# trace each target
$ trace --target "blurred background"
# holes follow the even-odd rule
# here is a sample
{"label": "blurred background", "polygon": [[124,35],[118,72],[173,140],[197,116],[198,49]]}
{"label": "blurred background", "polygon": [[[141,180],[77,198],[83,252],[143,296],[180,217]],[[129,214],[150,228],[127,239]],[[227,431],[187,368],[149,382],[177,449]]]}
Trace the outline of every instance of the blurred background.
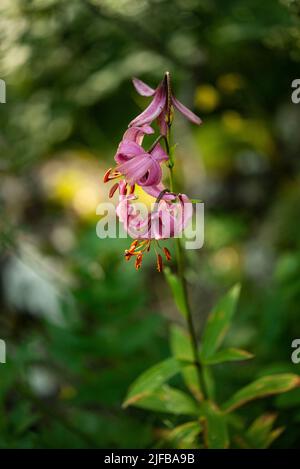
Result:
{"label": "blurred background", "polygon": [[[280,0],[96,0],[0,0],[0,76],[7,84],[7,104],[0,104],[0,270],[1,288],[0,311],[0,338],[7,342],[7,364],[0,364],[0,444],[1,448],[90,447],[121,448],[148,448],[160,446],[160,432],[170,424],[170,416],[163,420],[142,410],[120,408],[129,385],[145,368],[168,356],[168,323],[180,320],[163,277],[155,271],[152,253],[139,272],[122,258],[128,240],[99,240],[96,235],[96,205],[107,200],[108,188],[101,183],[104,171],[111,166],[115,150],[129,121],[145,107],[148,100],[135,94],[130,78],[135,75],[155,87],[167,69],[171,72],[176,96],[203,118],[203,125],[195,128],[178,114],[173,135],[177,146],[178,183],[186,193],[205,202],[205,245],[200,251],[189,251],[188,279],[198,330],[214,302],[235,282],[242,282],[242,296],[228,343],[254,352],[255,359],[246,363],[214,366],[218,397],[222,401],[240,386],[266,373],[300,371],[290,360],[292,339],[300,337],[299,305],[300,295],[300,183],[299,162],[300,134],[300,106],[291,102],[291,83],[300,73],[300,6],[297,1]],[[286,429],[273,446],[283,449],[300,445],[300,390],[280,396],[247,405],[241,413],[246,424],[263,412],[279,412],[278,422]]]}

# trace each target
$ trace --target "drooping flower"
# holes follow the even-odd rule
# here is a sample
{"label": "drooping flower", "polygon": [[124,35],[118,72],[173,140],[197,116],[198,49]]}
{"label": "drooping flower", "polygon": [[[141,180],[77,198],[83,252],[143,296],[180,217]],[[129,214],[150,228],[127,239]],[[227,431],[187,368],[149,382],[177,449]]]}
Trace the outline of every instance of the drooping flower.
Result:
{"label": "drooping flower", "polygon": [[[168,190],[162,182],[162,163],[169,161],[169,135],[168,130],[171,125],[175,108],[192,122],[199,125],[202,120],[176,99],[171,90],[170,77],[167,71],[164,78],[157,88],[153,89],[137,78],[133,78],[133,83],[137,91],[143,96],[153,96],[153,100],[144,112],[131,121],[128,128],[124,134],[115,156],[116,167],[108,169],[104,176],[104,182],[120,179],[110,189],[109,194],[110,198],[119,190],[119,201],[116,209],[116,213],[125,230],[134,240],[125,252],[125,258],[128,262],[133,256],[135,260],[135,266],[137,270],[141,267],[144,253],[150,251],[152,244],[156,252],[157,270],[162,272],[163,266],[162,256],[158,251],[163,253],[168,262],[172,258],[168,248],[160,246],[160,241],[171,238],[180,236],[190,220],[193,212],[192,204],[185,194],[176,194]],[[145,205],[142,211],[141,206],[135,203],[138,198],[135,192],[136,186],[140,186],[143,190],[156,199],[154,206],[150,211]],[[157,118],[160,134],[148,151],[142,147],[145,135],[153,135],[154,131],[150,124]],[[166,153],[159,142],[164,139]]]}
{"label": "drooping flower", "polygon": [[191,219],[193,210],[192,205],[188,198],[185,194],[169,194],[169,200],[160,199],[154,204],[154,208],[150,210],[145,207],[145,211],[141,211],[139,206],[134,203],[137,199],[124,179],[118,183],[119,189],[119,202],[116,209],[117,215],[125,230],[134,240],[129,249],[125,251],[125,258],[128,262],[132,257],[136,257],[136,269],[140,268],[144,253],[149,252],[154,242],[157,259],[157,267],[160,272],[163,265],[161,256],[157,253],[157,249],[162,249],[167,261],[171,260],[171,254],[167,248],[161,248],[158,242],[167,239],[180,235]]}
{"label": "drooping flower", "polygon": [[133,78],[133,84],[136,90],[140,95],[149,97],[153,95],[153,99],[146,109],[134,119],[130,122],[129,127],[135,127],[150,124],[157,118],[162,135],[166,135],[168,125],[170,125],[174,107],[177,110],[193,123],[199,125],[202,123],[201,119],[179,101],[173,94],[171,90],[170,77],[167,71],[162,81],[155,90],[142,81],[137,78]]}
{"label": "drooping flower", "polygon": [[[115,168],[111,168],[104,174],[104,183],[117,178],[124,177],[127,183],[133,187],[136,184],[142,187],[150,196],[157,197],[165,189],[161,182],[162,176],[161,163],[168,160],[168,156],[159,143],[155,144],[148,152],[141,146],[145,134],[150,134],[155,131],[148,125],[146,124],[140,127],[130,127],[125,133],[114,158],[117,164]],[[116,183],[110,191],[112,197],[117,187]]]}
{"label": "drooping flower", "polygon": [[168,156],[159,143],[150,152],[146,152],[142,146],[135,142],[124,138],[119,147],[115,159],[117,163],[116,170],[121,173],[129,184],[137,184],[142,187],[147,186],[154,186],[160,183],[162,176],[161,163],[168,160]]}

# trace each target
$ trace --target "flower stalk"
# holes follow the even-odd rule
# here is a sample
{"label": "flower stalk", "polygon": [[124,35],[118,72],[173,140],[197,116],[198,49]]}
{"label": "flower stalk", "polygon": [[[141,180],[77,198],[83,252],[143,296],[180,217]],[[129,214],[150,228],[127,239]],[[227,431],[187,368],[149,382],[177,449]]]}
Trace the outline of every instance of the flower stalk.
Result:
{"label": "flower stalk", "polygon": [[[196,331],[194,324],[192,312],[188,296],[187,284],[185,274],[185,255],[181,245],[180,238],[176,237],[175,240],[176,260],[178,276],[180,281],[183,294],[183,298],[186,312],[187,312],[187,323],[193,354],[194,362],[197,372],[198,383],[200,392],[205,399],[206,395],[206,390],[199,355],[198,343]],[[167,132],[165,138],[166,152],[169,157],[168,164],[169,171],[170,191],[175,193],[174,170],[174,161],[172,153],[170,151],[171,146],[170,141],[171,119],[169,119]],[[170,113],[172,112],[170,104]],[[168,79],[168,87],[170,83]]]}

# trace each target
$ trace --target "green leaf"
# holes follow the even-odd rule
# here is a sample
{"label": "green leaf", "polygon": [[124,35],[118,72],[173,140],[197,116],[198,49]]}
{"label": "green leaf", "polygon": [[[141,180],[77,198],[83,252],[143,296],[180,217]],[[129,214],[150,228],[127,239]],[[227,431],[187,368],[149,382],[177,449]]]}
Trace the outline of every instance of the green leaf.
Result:
{"label": "green leaf", "polygon": [[209,401],[205,401],[201,406],[201,423],[203,424],[204,434],[204,438],[207,448],[212,449],[223,449],[228,448],[229,444],[229,439],[227,425],[225,417],[219,408],[213,403]]}
{"label": "green leaf", "polygon": [[183,392],[176,389],[172,388],[167,385],[163,385],[161,388],[149,393],[143,395],[137,396],[132,404],[137,407],[158,412],[170,413],[176,415],[198,415],[199,411],[197,404],[192,398]]}
{"label": "green leaf", "polygon": [[179,280],[177,276],[171,272],[171,270],[167,267],[165,267],[164,270],[165,277],[170,288],[176,305],[179,311],[184,317],[185,318],[187,317],[188,313],[186,305],[184,298],[184,294],[182,285]]}
{"label": "green leaf", "polygon": [[240,289],[240,285],[235,285],[218,303],[209,316],[204,331],[202,341],[201,358],[204,360],[210,358],[219,347],[220,346],[229,327],[230,323],[235,311]]}
{"label": "green leaf", "polygon": [[169,358],[155,365],[144,372],[136,379],[130,387],[129,391],[123,404],[123,408],[133,404],[138,400],[147,395],[159,387],[180,371],[180,366],[178,362],[175,358]]}
{"label": "green leaf", "polygon": [[194,362],[193,352],[190,339],[188,334],[180,327],[173,325],[170,330],[170,344],[172,353],[176,359],[189,362]]}
{"label": "green leaf", "polygon": [[197,401],[201,401],[203,398],[202,389],[201,391],[197,370],[195,366],[196,365],[187,365],[183,366],[181,371],[185,384],[187,387],[191,392],[196,399]]}
{"label": "green leaf", "polygon": [[264,449],[270,446],[275,439],[284,431],[284,428],[282,427],[272,430],[273,425],[277,417],[277,414],[264,414],[255,419],[249,428],[246,434],[246,440],[250,448]]}
{"label": "green leaf", "polygon": [[166,439],[172,443],[176,448],[183,449],[190,449],[194,448],[198,446],[197,441],[198,437],[202,430],[202,426],[199,421],[190,421],[192,422],[187,422],[178,426],[167,432]]}
{"label": "green leaf", "polygon": [[253,358],[253,354],[243,350],[235,348],[227,348],[229,349],[225,349],[215,352],[211,357],[202,360],[205,365],[210,365],[231,361],[236,361],[247,360]]}
{"label": "green leaf", "polygon": [[252,400],[270,395],[282,393],[290,390],[300,385],[300,376],[293,374],[281,374],[279,375],[273,375],[260,378],[235,393],[221,408],[226,412],[230,412],[239,407]]}
{"label": "green leaf", "polygon": [[212,369],[210,367],[203,365],[202,368],[203,378],[208,396],[211,400],[215,400],[216,394],[216,387]]}
{"label": "green leaf", "polygon": [[[177,326],[173,325],[171,328],[170,341],[171,349],[173,354],[175,358],[181,362],[181,374],[187,387],[192,393],[197,400],[202,400],[202,393],[200,389],[200,385],[198,377],[197,369],[193,363],[194,359],[193,354],[191,343],[189,336],[183,329]],[[191,362],[191,364],[186,364],[182,362]]]}

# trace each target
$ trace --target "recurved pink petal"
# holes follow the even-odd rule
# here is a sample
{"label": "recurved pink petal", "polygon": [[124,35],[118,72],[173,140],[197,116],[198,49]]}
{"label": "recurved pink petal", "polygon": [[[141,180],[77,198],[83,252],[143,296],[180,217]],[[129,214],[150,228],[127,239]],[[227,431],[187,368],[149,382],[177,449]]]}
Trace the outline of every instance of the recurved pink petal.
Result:
{"label": "recurved pink petal", "polygon": [[154,148],[151,153],[152,157],[156,160],[160,162],[163,161],[168,160],[169,157],[168,156],[165,152],[160,144],[158,143]]}
{"label": "recurved pink petal", "polygon": [[118,148],[117,152],[115,156],[115,161],[120,164],[130,159],[135,156],[141,155],[145,153],[145,151],[140,145],[133,141],[129,140],[126,139],[121,142]]}
{"label": "recurved pink petal", "polygon": [[155,92],[155,90],[139,79],[134,77],[132,80],[134,86],[136,90],[140,95],[145,96],[153,96]]}
{"label": "recurved pink petal", "polygon": [[155,92],[154,97],[151,103],[143,112],[130,122],[129,126],[140,126],[151,123],[155,119],[157,118],[164,108],[166,103],[166,91],[164,86],[160,85]]}
{"label": "recurved pink petal", "polygon": [[134,157],[127,161],[118,165],[117,168],[125,177],[127,182],[133,184],[140,180],[147,172],[153,163],[153,161],[149,155],[145,153],[144,155]]}
{"label": "recurved pink petal", "polygon": [[153,160],[152,159],[152,163],[147,172],[137,183],[139,185],[143,187],[146,186],[151,186],[159,184],[161,180],[162,176],[162,171],[160,166],[158,162]]}
{"label": "recurved pink petal", "polygon": [[155,198],[157,198],[161,192],[165,189],[164,185],[161,183],[160,184],[149,186],[144,186],[143,189],[146,193]]}
{"label": "recurved pink petal", "polygon": [[173,96],[172,97],[172,102],[175,108],[180,112],[189,120],[195,124],[200,125],[202,122],[202,120],[195,114],[185,106],[178,100]]}
{"label": "recurved pink petal", "polygon": [[[162,184],[164,183],[160,183],[156,185],[146,186],[144,186],[142,187],[145,192],[156,199],[160,196],[159,195],[167,188]],[[174,200],[174,195],[170,193],[164,193],[162,197],[162,199],[167,200],[169,201]]]}
{"label": "recurved pink petal", "polygon": [[146,124],[140,127],[131,127],[124,132],[123,140],[130,140],[134,141],[140,145],[142,144],[143,138],[145,134],[150,134],[154,133],[154,129],[150,126]]}

